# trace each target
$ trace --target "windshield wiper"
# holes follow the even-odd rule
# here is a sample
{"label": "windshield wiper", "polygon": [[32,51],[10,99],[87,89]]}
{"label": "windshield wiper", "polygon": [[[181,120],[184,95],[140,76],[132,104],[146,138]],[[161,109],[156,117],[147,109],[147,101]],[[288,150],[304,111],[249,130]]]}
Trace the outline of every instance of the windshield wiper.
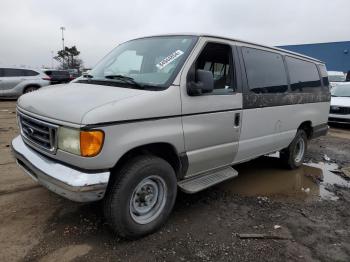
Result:
{"label": "windshield wiper", "polygon": [[105,78],[109,79],[113,79],[122,81],[122,82],[131,84],[143,89],[143,85],[137,82],[131,77],[126,76],[122,75],[106,75]]}

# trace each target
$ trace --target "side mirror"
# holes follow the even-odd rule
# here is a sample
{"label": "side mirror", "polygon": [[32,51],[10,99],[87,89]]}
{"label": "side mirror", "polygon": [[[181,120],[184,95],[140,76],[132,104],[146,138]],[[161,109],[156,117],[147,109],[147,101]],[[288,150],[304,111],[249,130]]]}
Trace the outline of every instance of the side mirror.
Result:
{"label": "side mirror", "polygon": [[214,79],[212,73],[213,72],[198,69],[196,72],[196,77],[197,81],[196,82],[192,81],[188,84],[188,93],[193,96],[202,94],[203,93],[209,93],[213,91],[214,87]]}

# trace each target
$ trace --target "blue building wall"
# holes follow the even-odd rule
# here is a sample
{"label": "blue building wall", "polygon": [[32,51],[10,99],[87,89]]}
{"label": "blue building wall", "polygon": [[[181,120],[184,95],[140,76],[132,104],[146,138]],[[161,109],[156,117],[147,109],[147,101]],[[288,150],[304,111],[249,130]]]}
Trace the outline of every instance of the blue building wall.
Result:
{"label": "blue building wall", "polygon": [[326,63],[327,70],[332,71],[341,71],[346,72],[350,71],[350,41],[346,41],[342,42],[319,43],[311,44],[296,45],[278,46],[280,48],[307,55],[308,56],[316,58]]}

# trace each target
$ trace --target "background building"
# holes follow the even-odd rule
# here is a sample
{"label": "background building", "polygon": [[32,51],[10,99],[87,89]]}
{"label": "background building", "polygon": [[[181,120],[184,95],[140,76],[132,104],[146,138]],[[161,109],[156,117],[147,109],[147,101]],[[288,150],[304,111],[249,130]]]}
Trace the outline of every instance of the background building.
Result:
{"label": "background building", "polygon": [[308,44],[296,45],[278,46],[280,48],[307,55],[308,56],[316,58],[326,63],[327,70],[332,71],[341,71],[346,72],[350,71],[350,41],[344,41],[342,42],[336,42],[322,43]]}

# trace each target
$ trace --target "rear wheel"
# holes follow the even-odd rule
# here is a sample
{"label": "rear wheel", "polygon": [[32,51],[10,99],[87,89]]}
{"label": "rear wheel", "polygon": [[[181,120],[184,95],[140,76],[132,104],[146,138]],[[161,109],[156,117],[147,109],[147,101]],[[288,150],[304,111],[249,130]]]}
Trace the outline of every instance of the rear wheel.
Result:
{"label": "rear wheel", "polygon": [[23,92],[23,94],[29,93],[37,90],[39,88],[35,86],[29,86],[25,88]]}
{"label": "rear wheel", "polygon": [[298,130],[296,135],[294,139],[290,145],[285,149],[280,152],[281,158],[281,159],[286,166],[287,167],[291,169],[295,169],[301,166],[303,163],[307,149],[307,136],[305,131],[303,130]]}
{"label": "rear wheel", "polygon": [[121,236],[126,238],[133,239],[152,233],[164,224],[170,214],[175,202],[177,190],[177,182],[175,172],[169,163],[162,159],[155,156],[140,156],[133,159],[122,168],[118,173],[116,179],[107,192],[104,202],[104,212],[107,221],[114,231]]}

